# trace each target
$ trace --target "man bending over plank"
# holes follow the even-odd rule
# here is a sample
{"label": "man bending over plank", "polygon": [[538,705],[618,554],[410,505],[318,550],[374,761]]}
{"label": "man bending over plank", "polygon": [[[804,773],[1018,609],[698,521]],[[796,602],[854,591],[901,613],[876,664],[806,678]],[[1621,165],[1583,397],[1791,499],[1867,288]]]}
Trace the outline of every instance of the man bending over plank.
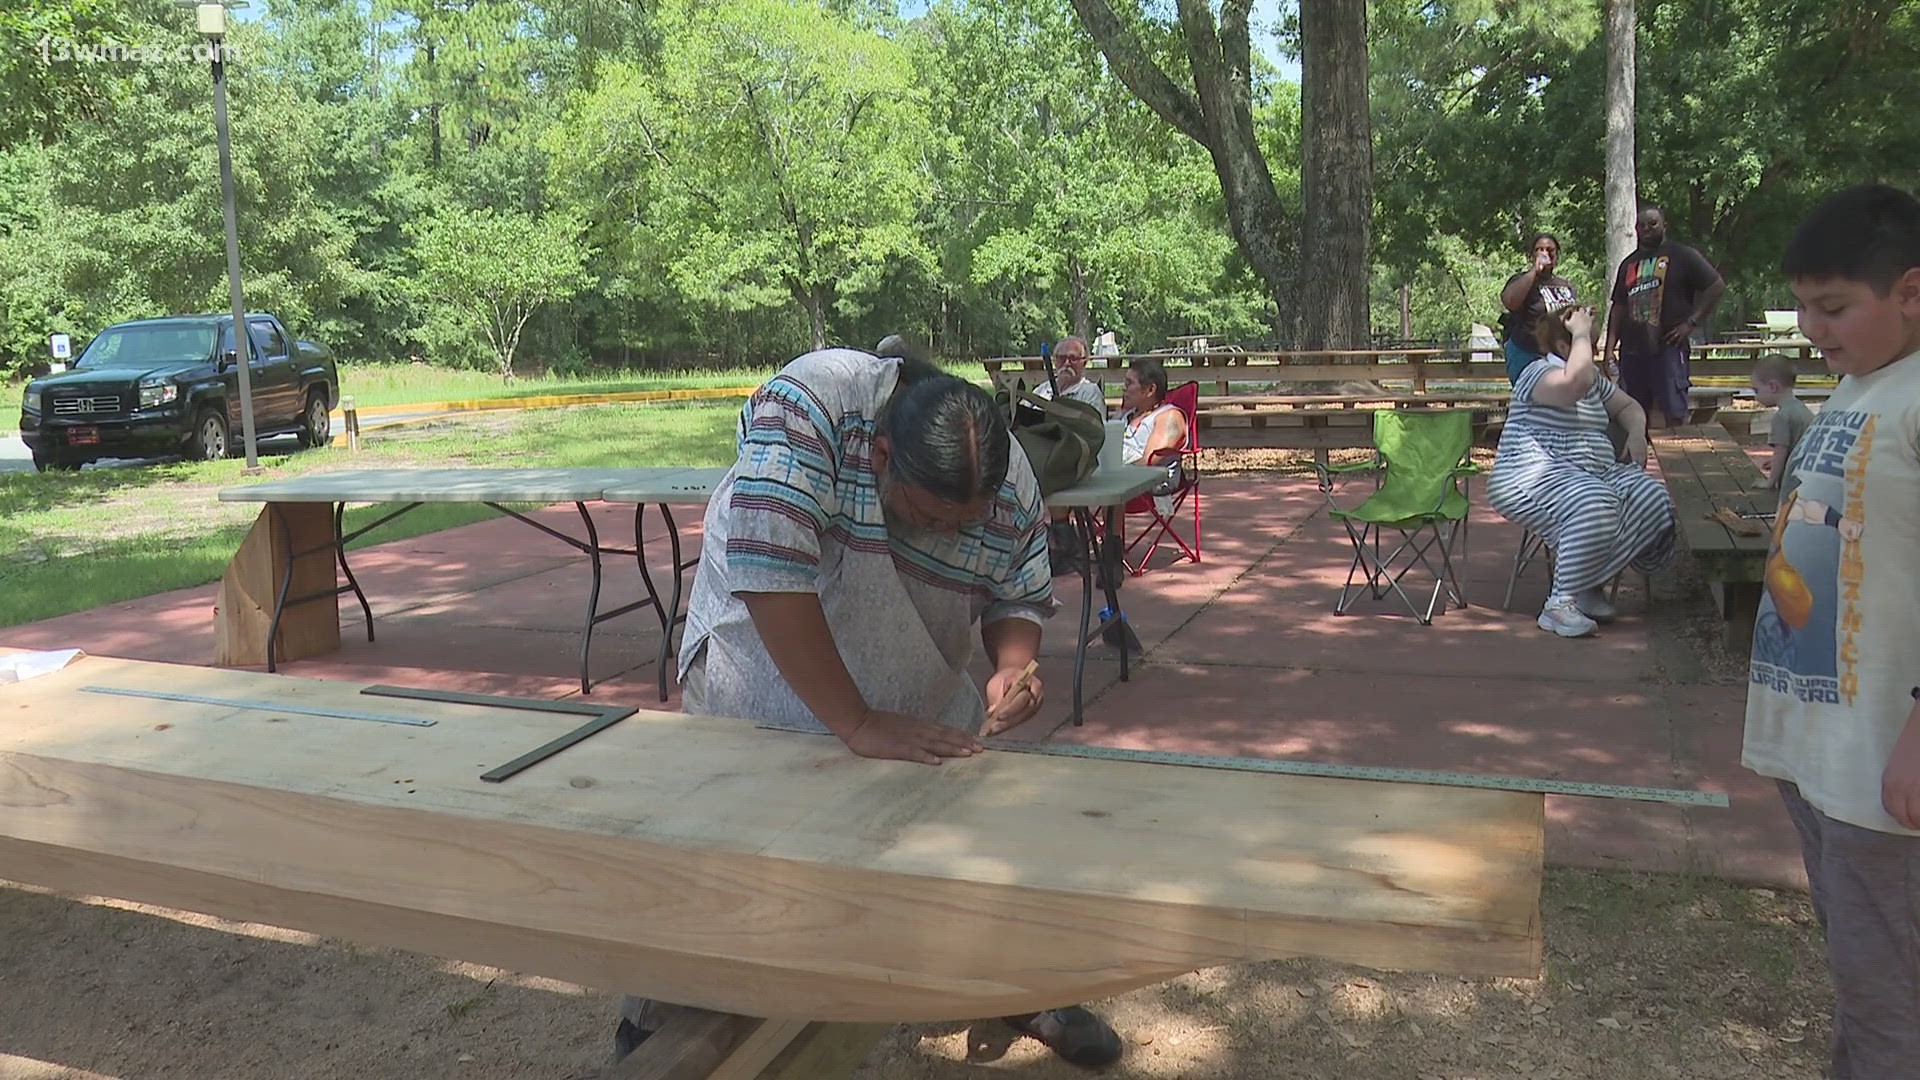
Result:
{"label": "man bending over plank", "polygon": [[[800,356],[754,393],[739,418],[737,462],[715,491],[705,518],[702,557],[691,595],[680,669],[684,711],[832,733],[856,755],[933,764],[982,752],[981,739],[1025,722],[1043,703],[1043,686],[1026,671],[1040,649],[1042,621],[1054,612],[1045,513],[1031,468],[987,392],[924,361],[833,348]],[[1005,1019],[1074,1064],[1099,1069],[1119,1060],[1122,1044],[1110,1025],[1080,1006]],[[623,1055],[649,1033],[644,1000],[625,998],[615,1051]],[[994,669],[983,696],[968,674],[976,628]]]}

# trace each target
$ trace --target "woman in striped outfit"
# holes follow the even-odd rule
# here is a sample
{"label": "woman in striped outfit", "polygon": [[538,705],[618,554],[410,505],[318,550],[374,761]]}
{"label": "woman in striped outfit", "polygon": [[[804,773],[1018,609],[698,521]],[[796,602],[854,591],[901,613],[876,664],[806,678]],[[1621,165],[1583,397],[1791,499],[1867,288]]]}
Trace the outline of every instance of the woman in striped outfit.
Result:
{"label": "woman in striped outfit", "polygon": [[[1549,352],[1529,365],[1518,378],[1487,491],[1490,503],[1500,514],[1540,535],[1555,554],[1552,587],[1537,625],[1563,637],[1582,637],[1615,614],[1602,588],[1629,564],[1646,572],[1662,567],[1674,557],[1675,514],[1665,486],[1643,471],[1647,457],[1646,416],[1639,405],[1596,369],[1594,358],[1592,309],[1572,308],[1539,317],[1534,334]],[[1609,433],[1609,422],[1616,422],[1625,430],[1624,462],[1618,458]]]}

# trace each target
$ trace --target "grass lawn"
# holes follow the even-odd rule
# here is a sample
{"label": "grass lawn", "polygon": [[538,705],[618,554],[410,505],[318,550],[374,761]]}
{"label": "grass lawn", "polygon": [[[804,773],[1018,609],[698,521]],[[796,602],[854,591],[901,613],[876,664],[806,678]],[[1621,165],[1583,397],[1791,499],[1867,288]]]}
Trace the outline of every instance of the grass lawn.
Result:
{"label": "grass lawn", "polygon": [[[222,504],[215,499],[219,489],[255,482],[241,475],[243,462],[233,460],[80,471],[66,474],[0,473],[0,628],[217,580],[259,509],[257,504]],[[508,412],[370,434],[359,454],[333,449],[286,454],[291,440],[278,440],[262,458],[266,480],[325,470],[418,466],[562,466],[609,467],[725,465],[732,461],[737,402],[650,404]],[[485,506],[421,506],[359,542],[377,544],[494,517]],[[348,529],[393,508],[349,508]]]}
{"label": "grass lawn", "polygon": [[[598,372],[576,377],[542,376],[519,378],[508,385],[489,372],[443,368],[422,364],[356,364],[342,366],[342,394],[352,396],[359,407],[410,404],[450,400],[489,400],[557,395],[757,386],[775,373],[774,367],[666,372]],[[945,369],[959,376],[985,382],[984,369],[975,361],[944,362]]]}

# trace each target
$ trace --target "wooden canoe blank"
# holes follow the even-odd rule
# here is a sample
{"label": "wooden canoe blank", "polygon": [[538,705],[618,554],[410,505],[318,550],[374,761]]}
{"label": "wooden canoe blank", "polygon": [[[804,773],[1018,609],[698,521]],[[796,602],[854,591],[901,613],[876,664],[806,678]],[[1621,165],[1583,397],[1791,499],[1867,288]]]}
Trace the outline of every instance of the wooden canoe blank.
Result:
{"label": "wooden canoe blank", "polygon": [[[1034,1011],[1114,994],[1209,966],[1309,955],[1381,968],[1508,976],[1538,974],[1543,811],[1540,795],[1230,772],[1001,753],[935,767],[855,759],[832,738],[756,730],[746,722],[644,711],[500,785],[478,775],[571,728],[581,718],[362,696],[359,685],[88,657],[59,672],[0,689],[0,878],[265,923],[532,973],[724,1012],[775,1018],[891,1022],[963,1019]],[[437,719],[431,728],[87,693],[86,684]]]}

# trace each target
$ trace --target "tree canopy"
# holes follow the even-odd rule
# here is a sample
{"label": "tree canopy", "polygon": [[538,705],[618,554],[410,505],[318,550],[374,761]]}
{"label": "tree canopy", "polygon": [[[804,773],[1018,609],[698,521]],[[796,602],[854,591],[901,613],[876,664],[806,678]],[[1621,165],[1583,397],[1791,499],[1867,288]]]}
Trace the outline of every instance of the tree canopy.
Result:
{"label": "tree canopy", "polygon": [[[1302,282],[1323,271],[1364,293],[1375,339],[1398,337],[1398,289],[1411,287],[1414,337],[1456,342],[1498,313],[1496,294],[1534,230],[1562,236],[1566,270],[1590,297],[1603,279],[1601,0],[1377,0],[1365,7],[1368,134],[1315,180],[1366,169],[1371,220],[1341,222],[1303,189],[1303,93],[1274,62],[1315,50],[1312,18],[1261,26],[1243,3],[1210,8],[1177,0],[661,0],[273,0],[232,32],[231,105],[247,301],[330,343],[347,362],[420,357],[487,368],[776,362],[819,343],[870,345],[888,332],[918,332],[945,355],[995,355],[1106,327],[1142,351],[1189,332],[1256,343],[1286,328],[1275,273]],[[174,54],[197,43],[190,14],[165,0],[15,0],[0,11],[0,376],[43,365],[49,332],[85,338],[116,319],[225,306],[224,268],[208,67]],[[1886,0],[1638,0],[1638,170],[1642,198],[1666,206],[1678,238],[1701,247],[1730,278],[1723,320],[1736,325],[1787,299],[1774,263],[1798,215],[1824,191],[1862,180],[1914,181],[1920,119],[1903,105],[1920,84],[1920,31],[1914,6]],[[531,287],[516,341],[475,313],[486,277]],[[1088,28],[1104,11],[1133,51],[1122,55]],[[1266,170],[1250,189],[1219,165],[1223,154]],[[1286,242],[1271,254],[1247,243],[1249,221]],[[76,46],[150,46],[138,60]]]}

